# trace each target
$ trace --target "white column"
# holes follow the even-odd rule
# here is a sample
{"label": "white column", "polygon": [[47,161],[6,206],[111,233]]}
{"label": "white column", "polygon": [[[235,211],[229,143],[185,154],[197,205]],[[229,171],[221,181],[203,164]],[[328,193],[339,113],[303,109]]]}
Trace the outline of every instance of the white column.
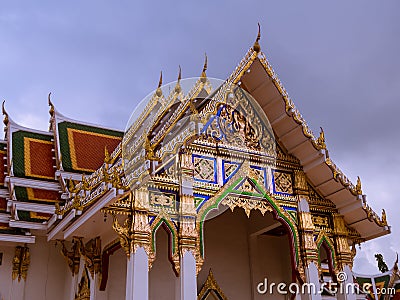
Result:
{"label": "white column", "polygon": [[342,286],[339,288],[339,292],[337,296],[337,300],[356,300],[356,294],[354,290],[353,274],[352,273],[351,268],[347,265],[345,265],[342,271],[340,276],[338,276],[338,280],[340,279],[344,279],[341,283]]}
{"label": "white column", "polygon": [[197,299],[197,290],[196,267],[196,261],[192,251],[186,251],[181,258],[180,282],[180,300],[193,300]]}
{"label": "white column", "polygon": [[304,300],[320,300],[322,299],[320,291],[321,285],[320,287],[318,268],[316,264],[314,262],[310,262],[306,268],[305,269],[306,283],[301,287],[300,291],[302,294],[301,299]]}
{"label": "white column", "polygon": [[89,275],[90,283],[90,300],[96,300],[97,298],[97,293],[98,289],[97,284],[99,280],[99,275],[95,273],[94,274],[93,279],[90,273]]}
{"label": "white column", "polygon": [[149,285],[148,262],[148,257],[143,247],[139,247],[135,253],[131,253],[127,261],[127,266],[126,289],[126,300],[149,300]]}
{"label": "white column", "polygon": [[9,299],[18,300],[24,300],[25,292],[25,280],[23,279],[22,278],[19,282],[18,279],[16,279],[12,281],[12,289],[10,297],[12,297]]}
{"label": "white column", "polygon": [[66,293],[66,297],[65,299],[71,300],[75,299],[75,294],[77,291],[78,281],[79,273],[75,275],[68,276],[66,280],[66,286],[68,286],[70,287],[68,292]]}

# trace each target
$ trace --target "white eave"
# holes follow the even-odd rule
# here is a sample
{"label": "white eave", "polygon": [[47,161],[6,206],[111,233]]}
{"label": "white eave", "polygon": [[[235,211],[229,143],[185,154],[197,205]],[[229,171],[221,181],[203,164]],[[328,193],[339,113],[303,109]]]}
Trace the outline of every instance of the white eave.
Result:
{"label": "white eave", "polygon": [[52,205],[35,203],[20,201],[10,200],[9,203],[14,206],[17,210],[29,211],[43,213],[50,214],[54,214],[55,212],[55,205]]}
{"label": "white eave", "polygon": [[20,244],[26,244],[24,243],[30,244],[35,243],[35,236],[14,235],[11,234],[0,234],[0,243],[3,242]]}
{"label": "white eave", "polygon": [[56,191],[61,191],[61,187],[59,183],[55,182],[40,180],[24,178],[15,177],[11,176],[7,176],[5,179],[6,184],[8,185],[15,186],[26,187]]}
{"label": "white eave", "polygon": [[40,230],[47,230],[47,222],[41,223],[32,222],[22,221],[10,220],[9,225],[10,227],[27,229]]}

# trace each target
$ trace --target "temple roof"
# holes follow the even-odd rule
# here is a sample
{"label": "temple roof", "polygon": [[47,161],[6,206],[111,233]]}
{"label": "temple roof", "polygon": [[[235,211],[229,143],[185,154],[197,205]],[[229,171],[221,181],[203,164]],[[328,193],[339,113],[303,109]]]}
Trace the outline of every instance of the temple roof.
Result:
{"label": "temple roof", "polygon": [[[55,214],[56,206],[65,202],[63,195],[67,189],[68,179],[82,178],[82,174],[91,174],[103,164],[105,150],[112,152],[122,139],[123,132],[92,124],[77,121],[66,117],[56,111],[49,95],[50,115],[50,131],[43,131],[25,127],[18,124],[10,118],[3,104],[3,110],[5,129],[5,140],[0,142],[0,159],[6,163],[0,165],[0,241],[20,242],[34,242],[34,238],[25,238],[26,235],[30,236],[30,230],[38,230],[45,233],[56,220]],[[9,235],[21,236],[16,238]]]}
{"label": "temple roof", "polygon": [[55,141],[55,146],[57,150],[55,155],[59,169],[68,172],[72,172],[85,173],[89,174],[95,171],[101,166],[104,161],[104,156],[105,148],[111,153],[122,140],[123,131],[112,129],[106,127],[88,123],[71,119],[64,116],[55,109],[53,103],[49,100],[51,118],[50,123],[50,127],[53,132]]}
{"label": "temple roof", "polygon": [[233,77],[235,81],[240,81],[241,87],[248,91],[260,104],[267,116],[279,141],[283,144],[289,153],[299,159],[309,181],[321,195],[335,204],[340,214],[344,215],[347,224],[358,231],[365,240],[368,240],[389,233],[391,229],[387,226],[386,217],[384,210],[381,219],[366,203],[366,197],[362,192],[360,179],[355,185],[346,176],[335,164],[330,157],[325,140],[325,135],[322,130],[318,138],[313,134],[308,125],[295,106],[266,57],[264,53],[250,50],[237,69],[238,77]]}
{"label": "temple roof", "polygon": [[[79,121],[65,117],[56,110],[49,96],[50,116],[50,132],[40,131],[23,127],[12,121],[3,107],[4,121],[6,128],[5,141],[0,142],[0,158],[6,158],[6,177],[0,175],[0,233],[11,229],[20,234],[28,231],[32,228],[50,232],[49,238],[55,237],[54,228],[58,226],[66,215],[73,211],[73,215],[68,215],[68,222],[81,217],[92,207],[99,206],[105,197],[109,200],[127,188],[121,165],[121,141],[124,133],[121,131]],[[381,218],[366,204],[366,197],[362,192],[360,180],[354,185],[333,162],[329,155],[323,130],[316,138],[292,101],[261,49],[258,36],[256,42],[249,50],[226,82],[238,84],[254,97],[264,111],[270,122],[278,143],[285,150],[280,150],[299,162],[307,176],[308,184],[314,194],[329,201],[345,219],[348,226],[360,234],[362,240],[368,240],[391,232],[384,211]],[[202,102],[209,93],[209,83],[205,73],[207,66],[206,62],[200,78],[183,101],[174,101],[182,96],[179,76],[176,86],[168,96],[164,96],[160,83],[157,89],[135,122],[131,124],[127,135],[135,133],[132,144],[130,156],[136,155],[141,159],[154,158],[155,153],[165,151],[158,146],[168,133],[174,135],[173,126],[179,119],[206,110],[208,103]],[[105,187],[109,185],[116,189],[113,193]],[[154,108],[158,112],[154,115],[149,113]]]}

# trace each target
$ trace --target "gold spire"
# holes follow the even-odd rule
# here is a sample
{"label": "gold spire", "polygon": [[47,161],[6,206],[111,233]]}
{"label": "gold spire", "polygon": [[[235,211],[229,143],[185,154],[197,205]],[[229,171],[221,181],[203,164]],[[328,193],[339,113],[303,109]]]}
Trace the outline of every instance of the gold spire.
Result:
{"label": "gold spire", "polygon": [[107,146],[105,146],[105,156],[104,161],[107,165],[108,164],[111,162],[111,158],[109,152],[107,148]]}
{"label": "gold spire", "polygon": [[260,33],[260,23],[258,23],[258,33],[255,43],[254,41],[253,50],[256,52],[260,52],[261,48],[259,42],[261,36]]}
{"label": "gold spire", "polygon": [[4,117],[3,122],[5,126],[7,126],[9,122],[9,118],[8,114],[5,109],[5,100],[3,100],[2,107],[2,113]]}
{"label": "gold spire", "polygon": [[78,190],[76,188],[75,190],[75,185],[72,179],[72,177],[70,177],[68,181],[68,190],[70,193],[74,193]]}
{"label": "gold spire", "polygon": [[201,81],[204,83],[206,79],[207,76],[206,73],[208,60],[206,52],[205,54],[205,59],[203,69],[201,75]]}
{"label": "gold spire", "polygon": [[178,79],[177,83],[175,87],[175,91],[176,93],[180,93],[181,91],[180,81],[181,79],[181,67],[179,64],[179,70]]}
{"label": "gold spire", "polygon": [[159,89],[162,85],[163,80],[162,75],[162,71],[160,71],[160,76],[158,86]]}
{"label": "gold spire", "polygon": [[162,85],[162,72],[161,70],[160,75],[158,86],[156,92],[156,96],[161,97],[162,93],[161,87]]}
{"label": "gold spire", "polygon": [[357,180],[356,189],[356,193],[359,195],[362,195],[362,187],[360,178],[358,175]]}
{"label": "gold spire", "polygon": [[387,225],[387,219],[385,209],[382,209],[381,221],[383,225]]}
{"label": "gold spire", "polygon": [[54,114],[55,110],[54,105],[51,100],[51,91],[48,95],[48,105],[50,106],[49,113],[52,117]]}
{"label": "gold spire", "polygon": [[327,149],[325,141],[325,137],[323,128],[321,126],[320,128],[320,134],[316,141],[317,144],[320,149]]}

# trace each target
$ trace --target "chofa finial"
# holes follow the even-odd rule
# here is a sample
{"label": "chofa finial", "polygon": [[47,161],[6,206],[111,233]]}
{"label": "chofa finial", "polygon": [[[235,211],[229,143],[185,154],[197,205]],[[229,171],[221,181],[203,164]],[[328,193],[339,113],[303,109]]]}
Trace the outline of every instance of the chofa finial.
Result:
{"label": "chofa finial", "polygon": [[382,209],[381,222],[385,227],[387,224],[387,218],[385,209]]}
{"label": "chofa finial", "polygon": [[255,42],[253,46],[253,49],[255,52],[259,52],[261,49],[259,42],[259,41],[261,37],[260,30],[261,32],[260,23],[258,23],[258,34]]}
{"label": "chofa finial", "polygon": [[179,64],[179,70],[178,79],[177,83],[175,87],[175,91],[176,93],[180,93],[181,91],[180,81],[181,79],[181,67]]}
{"label": "chofa finial", "polygon": [[158,86],[159,89],[162,85],[163,80],[162,75],[162,71],[160,71],[160,76]]}
{"label": "chofa finial", "polygon": [[356,190],[357,195],[362,195],[362,186],[360,177],[358,175],[357,179]]}
{"label": "chofa finial", "polygon": [[205,74],[206,71],[208,66],[208,58],[206,52],[205,55],[205,59],[203,68],[202,72]]}
{"label": "chofa finial", "polygon": [[326,151],[327,147],[326,144],[324,131],[322,127],[320,127],[320,132],[319,136],[316,140],[316,143],[320,150],[321,149],[325,149]]}
{"label": "chofa finial", "polygon": [[111,157],[107,148],[107,146],[105,146],[104,155],[105,153],[104,162],[104,163],[109,164],[111,163]]}
{"label": "chofa finial", "polygon": [[5,100],[3,100],[2,105],[2,113],[4,117],[3,122],[5,126],[7,126],[9,122],[9,118],[8,114],[5,109]]}
{"label": "chofa finial", "polygon": [[49,92],[48,97],[48,105],[50,106],[49,113],[52,117],[54,114],[55,110],[54,105],[51,100],[51,92]]}
{"label": "chofa finial", "polygon": [[206,52],[205,55],[205,59],[202,72],[201,75],[201,79],[203,83],[204,83],[207,76],[206,77],[206,73],[208,62],[208,58]]}
{"label": "chofa finial", "polygon": [[158,86],[156,92],[156,96],[161,97],[162,93],[161,87],[162,85],[162,72],[161,70],[160,75]]}

